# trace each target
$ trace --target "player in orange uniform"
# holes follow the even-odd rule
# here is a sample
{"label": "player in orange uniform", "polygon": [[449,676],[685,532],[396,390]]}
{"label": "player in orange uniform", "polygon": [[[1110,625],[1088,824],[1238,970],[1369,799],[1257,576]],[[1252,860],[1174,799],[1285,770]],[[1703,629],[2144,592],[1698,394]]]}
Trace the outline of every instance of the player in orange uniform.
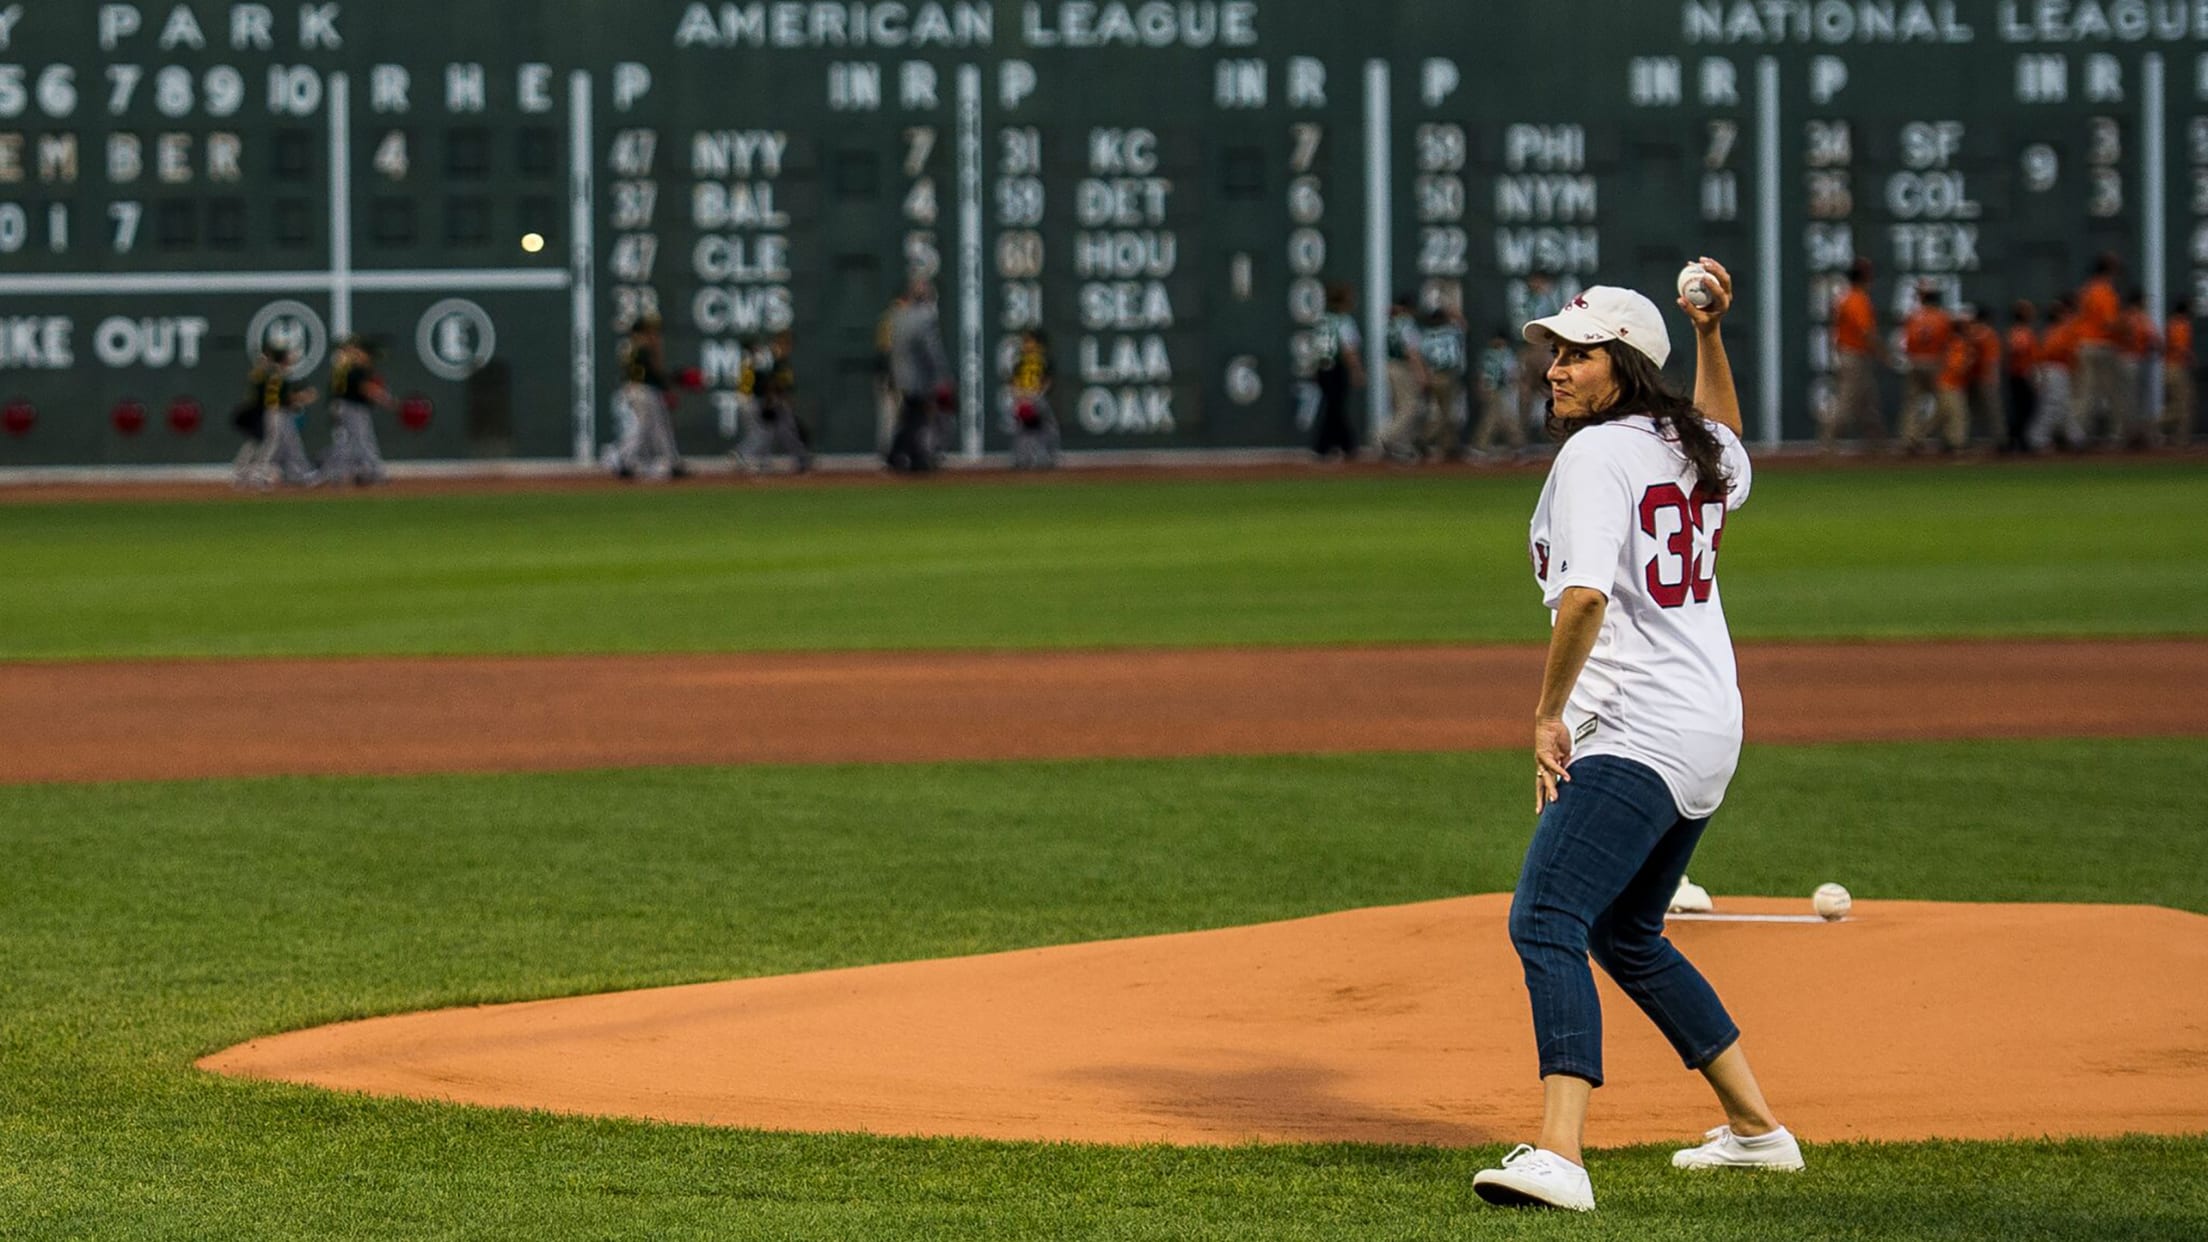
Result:
{"label": "player in orange uniform", "polygon": [[1989,443],[1998,443],[2005,432],[2001,404],[2001,336],[1975,305],[1965,307],[1961,332],[1970,344],[1974,365],[1968,397],[1973,436],[1982,433]]}
{"label": "player in orange uniform", "polygon": [[1878,334],[1876,313],[1868,288],[1874,267],[1868,258],[1858,258],[1851,267],[1848,288],[1835,302],[1832,312],[1832,339],[1835,367],[1835,390],[1832,402],[1818,420],[1821,449],[1830,454],[1843,430],[1861,437],[1871,449],[1883,449],[1886,431],[1878,406],[1876,368],[1886,351]]}
{"label": "player in orange uniform", "polygon": [[2190,299],[2180,299],[2173,304],[2163,342],[2164,392],[2159,421],[2160,442],[2168,447],[2190,445],[2194,413],[2195,397],[2192,311]]}
{"label": "player in orange uniform", "polygon": [[1953,321],[1940,304],[1943,298],[1939,289],[1928,282],[1919,288],[1918,304],[1903,324],[1903,350],[1907,361],[1901,424],[1904,451],[1913,450],[1921,443],[1930,424],[1945,417],[1940,408],[1940,378],[1949,361],[1949,347],[1955,336]]}
{"label": "player in orange uniform", "polygon": [[1944,451],[1956,451],[1967,444],[1969,421],[1967,390],[1971,387],[1978,370],[1975,351],[1968,335],[1960,331],[1950,333],[1935,382],[1936,389],[1932,417],[1922,423],[1913,420],[1905,431],[1904,452],[1915,452],[1926,434],[1936,434]]}
{"label": "player in orange uniform", "polygon": [[2118,432],[2119,445],[2150,447],[2155,439],[2153,423],[2146,421],[2146,399],[2151,391],[2149,367],[2154,365],[2162,350],[2161,337],[2153,316],[2147,309],[2144,290],[2134,288],[2126,298],[2118,329],[2118,347],[2120,362],[2118,389],[2123,398],[2121,404],[2128,417]]}
{"label": "player in orange uniform", "polygon": [[2108,439],[2120,443],[2131,414],[2125,407],[2118,349],[2121,331],[2122,305],[2115,283],[2123,264],[2113,253],[2104,252],[2096,260],[2090,277],[2078,292],[2076,322],[2077,344],[2076,384],[2072,425],[2089,438],[2105,423]]}
{"label": "player in orange uniform", "polygon": [[2039,410],[2027,442],[2036,451],[2060,442],[2063,447],[2074,449],[2082,446],[2083,438],[2079,425],[2076,395],[2076,378],[2079,335],[2074,298],[2067,295],[2058,298],[2050,311],[2049,325],[2040,342]]}
{"label": "player in orange uniform", "polygon": [[2040,345],[2035,325],[2036,309],[2029,301],[2019,300],[2013,304],[2006,342],[2007,419],[2005,433],[1998,446],[2002,452],[2025,452],[2031,450],[2027,435],[2035,420],[2038,402],[2036,375],[2040,362]]}

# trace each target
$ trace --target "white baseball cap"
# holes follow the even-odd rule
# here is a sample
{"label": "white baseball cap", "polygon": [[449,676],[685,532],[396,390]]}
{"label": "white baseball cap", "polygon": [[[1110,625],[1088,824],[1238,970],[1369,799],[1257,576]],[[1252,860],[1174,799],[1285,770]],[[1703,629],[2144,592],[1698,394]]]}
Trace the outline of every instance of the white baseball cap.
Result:
{"label": "white baseball cap", "polygon": [[1577,344],[1592,344],[1617,339],[1643,353],[1660,368],[1668,360],[1672,342],[1657,306],[1647,297],[1635,291],[1615,286],[1592,286],[1570,301],[1559,313],[1524,325],[1523,338],[1533,344],[1546,344],[1551,337]]}

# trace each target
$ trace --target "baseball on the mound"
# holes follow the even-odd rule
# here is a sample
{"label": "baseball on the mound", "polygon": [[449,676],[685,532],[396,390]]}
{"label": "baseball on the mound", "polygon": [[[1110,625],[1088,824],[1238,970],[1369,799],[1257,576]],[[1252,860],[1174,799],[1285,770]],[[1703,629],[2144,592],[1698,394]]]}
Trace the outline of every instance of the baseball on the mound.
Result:
{"label": "baseball on the mound", "polygon": [[1848,915],[1852,906],[1852,899],[1848,890],[1840,884],[1828,882],[1819,886],[1813,893],[1812,902],[1814,913],[1829,921],[1837,921]]}
{"label": "baseball on the mound", "polygon": [[1707,269],[1696,263],[1688,263],[1678,274],[1676,285],[1679,295],[1696,308],[1707,308],[1713,300],[1712,289],[1714,281]]}

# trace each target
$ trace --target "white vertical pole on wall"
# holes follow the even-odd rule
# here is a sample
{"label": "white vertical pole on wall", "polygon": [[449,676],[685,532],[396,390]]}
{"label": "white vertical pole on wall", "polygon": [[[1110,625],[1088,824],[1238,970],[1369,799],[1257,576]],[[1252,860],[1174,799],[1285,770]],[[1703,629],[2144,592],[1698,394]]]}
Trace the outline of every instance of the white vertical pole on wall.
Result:
{"label": "white vertical pole on wall", "polygon": [[[2163,56],[2150,52],[2142,57],[2142,257],[2142,282],[2148,312],[2158,324],[2165,323],[2168,309],[2167,267],[2166,90]],[[2152,357],[2142,366],[2141,401],[2133,416],[2144,423],[2159,414],[2163,392],[2163,369]]]}
{"label": "white vertical pole on wall", "polygon": [[1384,59],[1368,60],[1365,73],[1366,221],[1365,342],[1362,350],[1367,372],[1369,438],[1377,445],[1389,418],[1389,386],[1386,380],[1385,336],[1392,277],[1392,193],[1390,91],[1390,67]]}
{"label": "white vertical pole on wall", "polygon": [[351,227],[348,77],[343,73],[332,73],[327,84],[329,231],[331,327],[333,338],[350,334],[353,330],[351,270]]}
{"label": "white vertical pole on wall", "polygon": [[1758,314],[1757,364],[1761,373],[1758,386],[1761,438],[1766,446],[1776,448],[1782,441],[1783,390],[1782,333],[1783,270],[1780,231],[1780,147],[1779,78],[1777,60],[1771,56],[1758,60],[1757,134],[1758,194],[1758,286],[1755,291]]}
{"label": "white vertical pole on wall", "polygon": [[570,266],[573,453],[577,464],[589,465],[596,455],[596,324],[594,278],[594,222],[592,77],[587,71],[574,71],[570,76]]}
{"label": "white vertical pole on wall", "polygon": [[983,299],[982,140],[982,81],[979,66],[964,65],[958,71],[957,122],[957,170],[960,217],[958,238],[960,387],[959,393],[962,454],[969,460],[979,459],[983,448]]}

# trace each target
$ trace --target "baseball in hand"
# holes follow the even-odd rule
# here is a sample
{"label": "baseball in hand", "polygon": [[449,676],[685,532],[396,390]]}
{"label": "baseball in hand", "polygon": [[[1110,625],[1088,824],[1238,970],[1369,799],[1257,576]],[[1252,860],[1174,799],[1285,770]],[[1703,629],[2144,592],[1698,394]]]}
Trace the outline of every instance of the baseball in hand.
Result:
{"label": "baseball in hand", "polygon": [[1847,916],[1852,906],[1852,899],[1848,890],[1840,884],[1829,882],[1819,886],[1813,893],[1812,902],[1814,913],[1829,921],[1837,921]]}
{"label": "baseball in hand", "polygon": [[1698,263],[1688,263],[1678,274],[1676,285],[1679,295],[1695,308],[1707,308],[1714,300],[1712,292],[1714,281],[1710,273]]}

